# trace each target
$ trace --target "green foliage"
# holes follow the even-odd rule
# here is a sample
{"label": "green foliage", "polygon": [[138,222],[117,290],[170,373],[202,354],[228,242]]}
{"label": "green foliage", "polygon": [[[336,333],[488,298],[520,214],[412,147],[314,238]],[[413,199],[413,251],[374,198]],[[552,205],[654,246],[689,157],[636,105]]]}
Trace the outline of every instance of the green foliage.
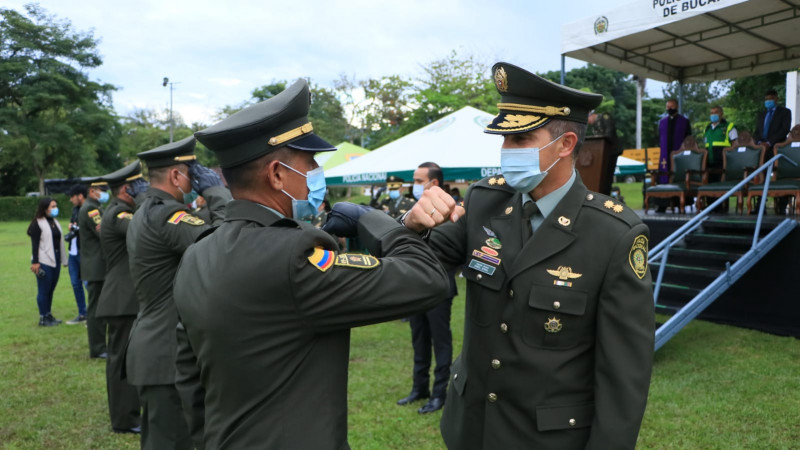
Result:
{"label": "green foliage", "polygon": [[736,80],[732,83],[724,104],[726,108],[725,113],[728,119],[737,125],[737,130],[746,130],[754,134],[756,127],[756,121],[759,113],[764,110],[764,97],[767,90],[774,89],[778,92],[778,97],[782,100],[786,98],[786,70],[767,74],[743,78]]}
{"label": "green foliage", "polygon": [[[0,121],[4,130],[0,135],[0,165],[15,165],[21,169],[18,174],[32,174],[38,181],[38,189],[43,192],[43,181],[48,175],[75,176],[104,171],[119,166],[121,162],[117,158],[119,132],[111,105],[111,93],[115,88],[111,85],[92,81],[85,75],[85,69],[97,67],[103,63],[96,49],[97,41],[91,33],[74,31],[69,21],[56,19],[36,4],[25,5],[26,16],[10,9],[0,9]],[[18,182],[17,191],[32,188],[30,180],[13,176],[11,181]]]}
{"label": "green foliage", "polygon": [[[168,111],[158,112],[154,110],[144,109],[134,111],[131,115],[120,119],[121,136],[120,141],[120,155],[124,163],[133,162],[137,154],[169,143],[169,116]],[[191,136],[194,132],[207,127],[203,124],[194,124],[187,126],[183,121],[179,114],[173,113],[173,136],[175,141]],[[214,153],[198,142],[195,151],[199,162],[209,167],[218,164]]]}
{"label": "green foliage", "polygon": [[[698,142],[702,145],[704,132],[710,121],[709,117],[711,107],[721,102],[725,93],[729,86],[730,82],[726,81],[716,81],[712,82],[689,83],[683,85],[683,105],[682,112],[689,118],[692,128],[692,134],[698,138]],[[663,90],[665,100],[679,98],[678,91],[679,89],[677,81],[667,85]]]}
{"label": "green foliage", "polygon": [[[8,196],[4,197],[0,197],[0,222],[11,221],[30,221],[34,216],[40,197],[26,196]],[[67,196],[63,194],[57,194],[49,196],[57,202],[60,212],[68,218],[73,207]]]}

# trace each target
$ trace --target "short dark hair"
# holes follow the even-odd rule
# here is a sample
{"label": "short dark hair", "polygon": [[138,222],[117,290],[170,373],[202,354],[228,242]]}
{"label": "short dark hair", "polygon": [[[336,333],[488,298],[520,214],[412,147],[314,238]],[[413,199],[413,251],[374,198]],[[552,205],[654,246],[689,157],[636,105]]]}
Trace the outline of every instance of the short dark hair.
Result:
{"label": "short dark hair", "polygon": [[718,105],[712,105],[710,109],[713,110],[713,109],[717,109],[722,113],[724,113],[724,111],[723,107],[717,104]]}
{"label": "short dark hair", "polygon": [[418,168],[428,168],[428,176],[429,180],[437,179],[439,187],[443,187],[444,183],[443,172],[440,166],[433,162],[426,162],[419,165]]}
{"label": "short dark hair", "polygon": [[584,141],[587,127],[586,124],[584,124],[572,121],[553,119],[543,127],[551,134],[551,139],[555,139],[568,132],[574,132],[577,136],[577,142],[572,153],[573,158],[576,157]]}
{"label": "short dark hair", "polygon": [[770,89],[766,91],[765,96],[773,96],[777,97],[778,95],[777,91],[774,89]]}
{"label": "short dark hair", "polygon": [[71,186],[69,190],[67,191],[67,195],[70,197],[77,195],[82,195],[85,199],[88,195],[88,190],[86,186],[81,184],[76,184],[72,186]]}
{"label": "short dark hair", "polygon": [[166,181],[168,176],[169,171],[174,168],[177,168],[182,165],[188,168],[188,165],[181,163],[168,166],[148,169],[148,175],[151,183],[162,183]]}
{"label": "short dark hair", "polygon": [[291,151],[288,147],[281,147],[251,161],[232,167],[222,169],[223,176],[227,182],[231,191],[236,191],[251,190],[257,186],[257,175],[262,168],[274,160],[285,162],[290,159]]}
{"label": "short dark hair", "polygon": [[679,104],[678,100],[674,98],[670,98],[666,100],[666,103],[673,102],[677,104]]}

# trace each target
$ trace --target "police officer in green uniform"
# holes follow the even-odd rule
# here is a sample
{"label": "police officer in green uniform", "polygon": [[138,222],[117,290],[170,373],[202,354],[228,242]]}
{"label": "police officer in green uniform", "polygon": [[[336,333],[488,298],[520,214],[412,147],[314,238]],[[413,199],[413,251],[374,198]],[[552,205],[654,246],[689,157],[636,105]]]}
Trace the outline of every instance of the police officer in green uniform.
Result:
{"label": "police officer in green uniform", "polygon": [[[315,134],[307,116],[310,100],[308,84],[301,79],[276,96],[248,108],[207,129],[195,133],[198,140],[216,153],[235,200],[228,205],[225,223],[186,251],[175,279],[175,301],[187,339],[179,343],[179,389],[199,382],[205,390],[205,447],[262,448],[347,449],[347,386],[350,328],[403,317],[429,308],[446,296],[449,288],[445,272],[422,239],[379,210],[348,203],[335,204],[324,229],[337,235],[351,236],[357,233],[370,251],[370,255],[340,253],[333,237],[301,219],[313,214],[323,199],[325,189],[324,174],[313,158],[315,152],[336,150]],[[341,216],[342,208],[351,212]]]}
{"label": "police officer in green uniform", "polygon": [[[647,258],[649,231],[634,212],[608,196],[587,191],[573,165],[584,136],[588,111],[600,103],[602,97],[557,85],[510,64],[500,62],[493,67],[494,80],[501,97],[499,112],[485,132],[502,136],[501,163],[503,174],[475,182],[465,196],[466,215],[457,222],[434,228],[428,241],[446,266],[465,264],[463,274],[467,281],[465,331],[461,355],[455,360],[440,428],[447,447],[454,449],[526,448],[579,449],[634,449],[645,409],[654,349],[654,307]],[[413,230],[423,230],[428,211],[415,207],[404,221]]]}
{"label": "police officer in green uniform", "polygon": [[124,351],[134,321],[139,309],[130,273],[128,253],[126,245],[127,230],[133,216],[135,206],[134,199],[130,186],[142,193],[148,185],[142,178],[139,160],[101,178],[108,183],[113,196],[103,215],[100,232],[100,239],[106,263],[106,271],[104,284],[95,315],[107,322],[108,342],[108,357],[106,363],[106,377],[108,404],[112,429],[116,432],[140,433],[140,403],[136,389],[121,378],[121,373]]}
{"label": "police officer in green uniform", "polygon": [[187,138],[137,155],[147,165],[151,186],[144,194],[128,227],[127,242],[131,273],[139,305],[139,314],[133,325],[127,349],[125,372],[129,383],[136,386],[143,407],[141,444],[144,449],[191,448],[190,430],[184,417],[175,384],[176,327],[178,320],[172,296],[173,279],[183,252],[211,225],[191,214],[188,206],[200,192],[207,200],[214,224],[221,222],[230,194],[216,173],[196,162],[194,137]]}
{"label": "police officer in green uniform", "polygon": [[378,208],[389,214],[390,217],[397,218],[404,214],[412,208],[416,200],[402,195],[403,179],[394,175],[389,175],[386,180],[386,185],[388,193],[387,197],[382,200],[378,206]]}
{"label": "police officer in green uniform", "polygon": [[100,233],[102,217],[101,203],[106,203],[109,198],[108,192],[102,189],[108,185],[103,180],[95,180],[89,187],[89,197],[85,200],[78,213],[78,217],[80,248],[80,263],[81,279],[86,282],[86,287],[88,294],[87,320],[86,321],[90,354],[91,358],[107,358],[106,335],[106,325],[104,321],[96,317],[96,312],[103,285],[106,269],[106,265],[100,241]]}

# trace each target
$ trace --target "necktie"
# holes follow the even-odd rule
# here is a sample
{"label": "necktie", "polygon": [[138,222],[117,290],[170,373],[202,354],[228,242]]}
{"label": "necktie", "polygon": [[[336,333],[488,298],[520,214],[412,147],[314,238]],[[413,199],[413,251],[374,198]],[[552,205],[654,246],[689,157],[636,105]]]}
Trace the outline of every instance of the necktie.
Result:
{"label": "necktie", "polygon": [[523,205],[522,224],[523,233],[524,241],[527,241],[531,237],[533,233],[532,224],[532,218],[539,212],[539,208],[534,201],[528,201]]}
{"label": "necktie", "polygon": [[768,109],[767,112],[765,116],[764,123],[764,127],[762,139],[766,141],[768,140],[768,135],[769,129],[774,111],[773,109]]}

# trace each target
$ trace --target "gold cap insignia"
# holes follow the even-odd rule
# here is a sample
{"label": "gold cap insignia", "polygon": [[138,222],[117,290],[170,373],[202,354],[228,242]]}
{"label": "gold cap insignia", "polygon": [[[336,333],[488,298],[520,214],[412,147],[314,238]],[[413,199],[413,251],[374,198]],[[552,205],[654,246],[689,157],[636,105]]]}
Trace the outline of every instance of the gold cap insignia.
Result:
{"label": "gold cap insignia", "polygon": [[547,269],[547,271],[550,275],[557,276],[561,280],[576,279],[582,277],[582,274],[572,272],[571,267],[567,266],[560,266],[555,270],[551,269]]}
{"label": "gold cap insignia", "polygon": [[643,279],[647,272],[648,239],[643,235],[638,235],[634,240],[632,247],[629,253],[629,263],[634,272],[639,279]]}
{"label": "gold cap insignia", "polygon": [[507,75],[503,67],[498,67],[495,72],[494,77],[495,83],[498,91],[503,92],[507,92],[508,88]]}
{"label": "gold cap insignia", "polygon": [[565,226],[565,227],[570,225],[571,221],[570,219],[563,216],[560,216],[558,219],[558,223],[563,226]]}
{"label": "gold cap insignia", "polygon": [[552,333],[559,333],[562,329],[562,325],[559,318],[553,317],[549,317],[544,324],[544,328],[547,332]]}
{"label": "gold cap insignia", "polygon": [[510,215],[512,212],[514,207],[510,206],[505,209],[505,213],[506,215]]}
{"label": "gold cap insignia", "polygon": [[501,186],[506,184],[505,178],[501,177],[497,179],[497,184]]}
{"label": "gold cap insignia", "polygon": [[495,185],[497,183],[497,179],[494,177],[493,177],[489,179],[488,182],[489,185]]}

